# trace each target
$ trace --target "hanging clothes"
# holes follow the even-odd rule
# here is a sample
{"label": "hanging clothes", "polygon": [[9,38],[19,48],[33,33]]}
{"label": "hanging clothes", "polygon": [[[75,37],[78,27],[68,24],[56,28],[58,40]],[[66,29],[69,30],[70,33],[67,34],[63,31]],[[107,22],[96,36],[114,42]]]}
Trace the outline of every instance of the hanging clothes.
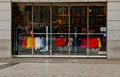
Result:
{"label": "hanging clothes", "polygon": [[40,42],[40,48],[44,48],[45,46],[45,41],[44,37],[41,37]]}
{"label": "hanging clothes", "polygon": [[34,38],[30,37],[30,46],[31,50],[33,46],[33,39]]}
{"label": "hanging clothes", "polygon": [[66,39],[64,38],[58,37],[60,38],[55,38],[55,46],[65,46],[66,44]]}
{"label": "hanging clothes", "polygon": [[46,46],[46,41],[44,37],[40,39],[42,39],[43,48],[47,47]]}
{"label": "hanging clothes", "polygon": [[81,48],[82,46],[82,48],[86,48],[87,46],[87,38],[82,38]]}
{"label": "hanging clothes", "polygon": [[36,37],[35,40],[36,38],[36,45],[35,50],[39,49],[40,47],[40,37]]}
{"label": "hanging clothes", "polygon": [[66,45],[71,46],[73,45],[73,38],[68,38],[68,44]]}
{"label": "hanging clothes", "polygon": [[98,48],[98,39],[96,38],[90,38],[89,41],[89,48]]}
{"label": "hanging clothes", "polygon": [[27,44],[27,49],[30,49],[31,48],[32,38],[33,37],[28,37]]}
{"label": "hanging clothes", "polygon": [[98,36],[98,47],[101,48],[102,47],[100,38]]}
{"label": "hanging clothes", "polygon": [[25,36],[22,43],[22,48],[27,48],[27,38],[28,40],[27,36]]}
{"label": "hanging clothes", "polygon": [[31,49],[36,47],[35,44],[36,46],[35,42],[36,44],[36,39],[31,37],[30,40],[30,47]]}
{"label": "hanging clothes", "polygon": [[89,48],[100,48],[101,46],[101,42],[99,37],[94,37],[96,38],[90,38],[89,41]]}
{"label": "hanging clothes", "polygon": [[51,38],[52,42],[52,46],[55,46],[55,37],[53,37]]}
{"label": "hanging clothes", "polygon": [[23,48],[29,49],[36,48],[36,38],[33,38],[29,36],[27,37],[26,35],[23,40],[22,47]]}
{"label": "hanging clothes", "polygon": [[43,48],[42,41],[41,37],[39,40],[40,47],[38,48]]}

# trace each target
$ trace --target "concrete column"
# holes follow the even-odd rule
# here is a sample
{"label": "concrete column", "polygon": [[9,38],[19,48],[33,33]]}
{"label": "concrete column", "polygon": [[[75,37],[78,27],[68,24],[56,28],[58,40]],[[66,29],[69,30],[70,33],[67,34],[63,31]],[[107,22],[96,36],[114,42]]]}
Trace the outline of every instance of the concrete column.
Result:
{"label": "concrete column", "polygon": [[0,0],[0,58],[7,58],[11,57],[11,4],[10,0]]}

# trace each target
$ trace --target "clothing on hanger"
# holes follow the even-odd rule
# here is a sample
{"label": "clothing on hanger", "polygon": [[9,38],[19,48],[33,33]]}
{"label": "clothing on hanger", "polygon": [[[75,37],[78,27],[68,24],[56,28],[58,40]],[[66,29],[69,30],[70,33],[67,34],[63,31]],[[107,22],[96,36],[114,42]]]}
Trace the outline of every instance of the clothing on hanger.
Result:
{"label": "clothing on hanger", "polygon": [[66,45],[71,46],[73,45],[73,38],[68,38],[68,44]]}

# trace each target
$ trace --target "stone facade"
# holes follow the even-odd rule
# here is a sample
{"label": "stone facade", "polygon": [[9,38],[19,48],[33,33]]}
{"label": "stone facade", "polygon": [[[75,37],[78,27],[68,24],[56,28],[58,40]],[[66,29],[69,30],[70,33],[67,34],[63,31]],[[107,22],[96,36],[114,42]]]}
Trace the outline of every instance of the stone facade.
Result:
{"label": "stone facade", "polygon": [[0,0],[0,27],[1,25],[0,30],[0,58],[6,58],[11,57],[11,4],[10,0]]}
{"label": "stone facade", "polygon": [[108,34],[107,39],[107,57],[110,58],[120,58],[120,26],[119,28],[120,24],[120,0],[0,0],[0,25],[3,27],[0,27],[0,58],[4,57],[5,58],[11,57],[11,2],[107,2],[107,36]]}
{"label": "stone facade", "polygon": [[107,46],[108,44],[107,50],[108,54],[108,58],[120,58],[120,23],[119,25],[120,21],[120,0],[108,0],[108,4],[107,9],[108,7],[107,11],[107,15],[108,13],[107,18],[107,26],[108,30],[107,28],[108,33],[108,37]]}

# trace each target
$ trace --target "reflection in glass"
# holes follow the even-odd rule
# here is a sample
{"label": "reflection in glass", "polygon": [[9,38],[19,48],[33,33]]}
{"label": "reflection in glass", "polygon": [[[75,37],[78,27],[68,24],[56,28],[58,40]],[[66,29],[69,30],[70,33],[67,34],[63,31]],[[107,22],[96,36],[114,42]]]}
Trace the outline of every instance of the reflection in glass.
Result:
{"label": "reflection in glass", "polygon": [[49,30],[48,28],[49,31],[47,32],[50,32],[50,7],[48,6],[34,6],[33,9],[33,21],[34,21],[33,25],[33,29],[34,33],[46,33],[46,26],[48,26]]}
{"label": "reflection in glass", "polygon": [[70,12],[70,18],[71,16],[70,21],[70,33],[77,33],[75,32],[80,33],[86,33],[87,31],[87,7],[85,6],[72,6]]}
{"label": "reflection in glass", "polygon": [[68,8],[69,7],[63,6],[53,6],[52,9],[52,32],[55,33],[68,33],[69,29],[68,31],[69,28],[68,21],[69,21]]}
{"label": "reflection in glass", "polygon": [[85,35],[73,34],[74,35],[70,35],[70,40],[69,40],[71,44],[70,47],[72,50],[70,52],[71,55],[87,55],[87,35]]}
{"label": "reflection in glass", "polygon": [[106,30],[106,15],[104,14],[105,12],[105,6],[90,6],[89,9],[89,31],[87,32],[94,33],[105,33],[106,32],[105,28]]}

